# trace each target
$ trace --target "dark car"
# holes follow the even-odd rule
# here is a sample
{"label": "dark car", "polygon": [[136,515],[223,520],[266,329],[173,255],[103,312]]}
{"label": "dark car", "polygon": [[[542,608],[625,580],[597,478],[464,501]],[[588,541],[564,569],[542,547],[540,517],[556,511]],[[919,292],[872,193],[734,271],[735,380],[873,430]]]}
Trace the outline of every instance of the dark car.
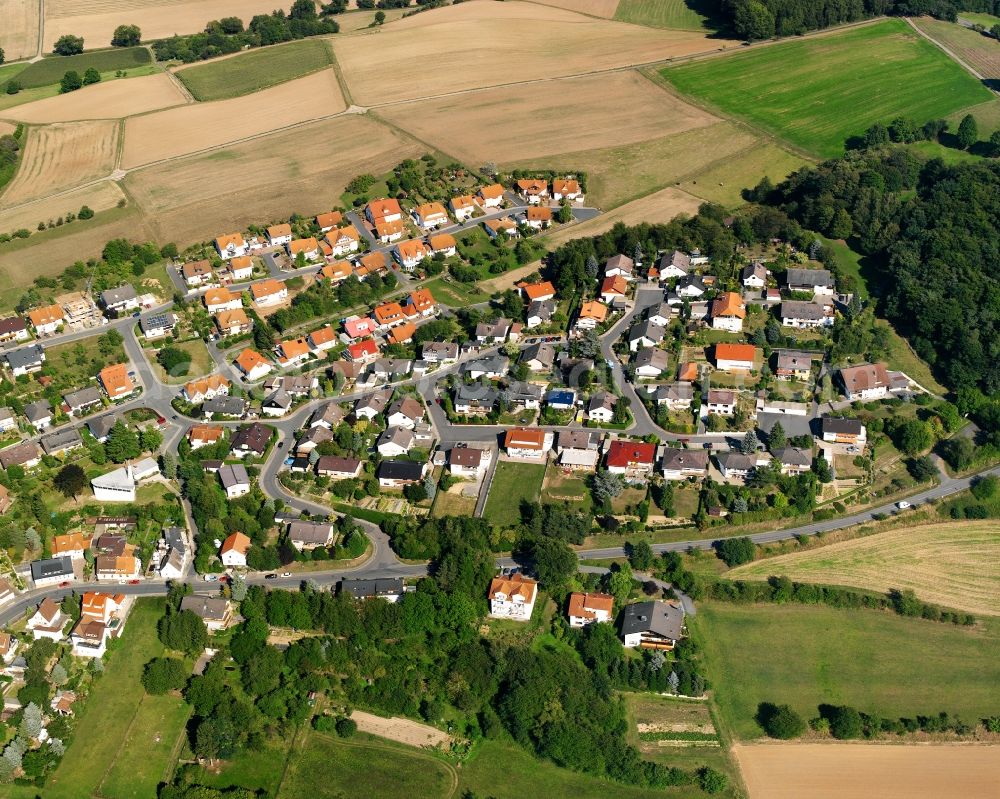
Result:
{"label": "dark car", "polygon": [[277,579],[278,575],[274,573],[270,573],[265,575],[264,579],[268,580]]}

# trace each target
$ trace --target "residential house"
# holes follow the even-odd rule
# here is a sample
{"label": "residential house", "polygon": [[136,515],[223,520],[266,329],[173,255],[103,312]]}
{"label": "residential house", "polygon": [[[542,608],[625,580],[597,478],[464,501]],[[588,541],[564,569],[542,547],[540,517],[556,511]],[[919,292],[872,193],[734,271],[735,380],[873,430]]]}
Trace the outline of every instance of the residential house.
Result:
{"label": "residential house", "polygon": [[528,369],[534,372],[548,372],[552,370],[555,364],[556,352],[554,346],[551,344],[543,342],[538,344],[531,345],[523,351],[520,358],[520,362],[526,365]]}
{"label": "residential house", "polygon": [[403,238],[406,229],[404,223],[400,220],[394,221],[384,221],[375,223],[375,234],[381,243],[386,244],[390,244]]}
{"label": "residential house", "polygon": [[629,347],[631,352],[636,352],[641,348],[654,347],[664,340],[665,328],[654,324],[651,321],[647,320],[634,325],[630,330],[628,336]]}
{"label": "residential house", "polygon": [[[360,235],[353,224],[331,230],[326,236],[324,240],[330,250],[331,257],[339,258],[353,252],[357,252],[360,246]],[[328,274],[326,269],[331,269],[336,265],[331,265],[323,269],[323,275],[337,281],[346,278],[350,273],[349,268],[346,275],[335,270]]]}
{"label": "residential house", "polygon": [[530,621],[537,595],[537,582],[517,571],[516,573],[493,578],[489,587],[488,597],[490,604],[490,617],[508,619],[518,621]]}
{"label": "residential house", "polygon": [[220,558],[224,566],[229,567],[247,567],[247,562],[246,557],[248,552],[252,545],[249,537],[240,532],[233,532],[225,539],[220,548]]}
{"label": "residential house", "polygon": [[441,233],[429,236],[428,241],[432,256],[441,255],[446,258],[456,255],[457,251],[457,242],[452,234]]}
{"label": "residential house", "polygon": [[851,401],[860,401],[864,402],[883,398],[888,395],[890,388],[890,379],[884,363],[866,364],[856,366],[840,368],[839,376],[844,388],[847,399]]}
{"label": "residential house", "polygon": [[510,381],[503,390],[502,396],[509,404],[511,410],[539,410],[544,390],[542,386],[524,381]]}
{"label": "residential house", "polygon": [[404,460],[383,460],[376,472],[380,487],[387,488],[396,488],[418,482],[424,479],[427,464]]}
{"label": "residential house", "polygon": [[409,396],[404,396],[394,402],[388,409],[387,422],[388,426],[397,426],[412,430],[423,417],[424,413],[423,405],[417,400]]}
{"label": "residential house", "polygon": [[318,278],[322,278],[330,281],[335,284],[343,281],[350,277],[354,273],[354,269],[350,263],[344,262],[335,262],[323,266],[318,274]]}
{"label": "residential house", "polygon": [[322,443],[333,440],[334,436],[330,429],[322,425],[318,425],[313,427],[309,427],[296,443],[295,453],[299,456],[307,456]]}
{"label": "residential house", "polygon": [[517,223],[508,217],[497,219],[490,219],[482,221],[483,227],[490,239],[496,239],[501,233],[510,238],[518,238]]}
{"label": "residential house", "polygon": [[187,402],[197,404],[216,397],[228,395],[231,387],[231,382],[220,374],[214,374],[207,377],[186,383],[182,390],[182,395]]}
{"label": "residential house", "polygon": [[792,301],[785,301],[780,304],[779,315],[783,326],[797,328],[808,328],[829,327],[834,324],[833,307],[814,302]]}
{"label": "residential house", "polygon": [[316,222],[319,227],[321,232],[325,233],[333,229],[341,224],[343,220],[343,216],[341,212],[337,211],[332,211],[319,214],[316,218]]}
{"label": "residential house", "polygon": [[478,204],[484,209],[493,208],[499,208],[503,206],[504,198],[504,188],[499,184],[493,184],[479,188],[476,196]]}
{"label": "residential house", "polygon": [[374,340],[369,338],[350,344],[345,351],[345,357],[352,362],[361,363],[367,363],[378,357],[379,349]]}
{"label": "residential house", "polygon": [[209,632],[214,633],[224,630],[232,623],[233,617],[231,604],[226,598],[189,595],[181,599],[180,610],[185,611],[191,611],[201,619]]}
{"label": "residential house", "polygon": [[664,479],[669,480],[684,480],[689,478],[702,479],[708,475],[709,452],[702,449],[685,449],[666,447],[663,452],[661,467]]}
{"label": "residential house", "polygon": [[344,320],[344,325],[345,335],[352,341],[372,336],[378,329],[378,323],[370,317],[352,317]]}
{"label": "residential house", "polygon": [[226,278],[233,282],[249,280],[252,276],[253,272],[253,262],[250,256],[238,256],[229,261],[226,268]]}
{"label": "residential house", "polygon": [[635,262],[630,258],[621,254],[616,254],[605,261],[604,272],[604,278],[619,276],[628,281],[633,281],[635,278],[634,272],[635,268]]}
{"label": "residential house", "polygon": [[710,307],[711,325],[713,329],[720,329],[735,332],[741,332],[746,314],[746,307],[740,295],[735,292],[724,292],[713,300]]}
{"label": "residential house", "polygon": [[558,435],[558,463],[564,469],[572,471],[593,471],[596,467],[601,455],[600,450],[601,434],[593,431],[575,430],[571,431],[560,431]]}
{"label": "residential house", "polygon": [[85,552],[90,546],[90,538],[84,536],[82,532],[76,532],[67,534],[57,535],[53,536],[51,551],[53,557],[58,557],[67,556],[74,560],[83,560]]}
{"label": "residential house", "polygon": [[660,327],[667,327],[671,322],[674,316],[677,312],[677,306],[673,306],[666,302],[663,302],[658,305],[650,308],[647,314],[647,319],[650,323]]}
{"label": "residential house", "polygon": [[314,427],[321,426],[329,430],[337,427],[346,416],[346,412],[335,402],[329,402],[315,410],[309,421],[309,426]]}
{"label": "residential house", "polygon": [[767,279],[768,271],[761,262],[755,262],[744,267],[741,273],[742,284],[745,288],[752,289],[761,289],[765,288]]}
{"label": "residential house", "polygon": [[589,624],[608,622],[612,620],[613,614],[614,597],[610,595],[601,593],[586,593],[574,592],[570,594],[568,606],[568,619],[571,627],[583,627]]}
{"label": "residential house", "polygon": [[374,392],[371,394],[358,400],[355,404],[353,413],[356,418],[370,420],[382,413],[385,409],[391,400],[392,392],[388,390]]}
{"label": "residential house", "polygon": [[21,466],[27,469],[37,466],[41,457],[41,451],[33,441],[23,441],[0,451],[0,465],[6,470],[13,466]]}
{"label": "residential house", "polygon": [[550,226],[553,220],[553,210],[549,207],[546,206],[542,207],[530,207],[525,210],[525,224],[530,228],[537,230],[542,230]]}
{"label": "residential house", "polygon": [[96,500],[106,502],[135,502],[137,482],[133,466],[128,462],[126,465],[99,476],[95,477],[91,480],[91,486]]}
{"label": "residential house", "polygon": [[37,588],[59,584],[65,582],[71,582],[75,580],[73,564],[70,557],[65,555],[31,562],[30,569],[33,584]]}
{"label": "residential house", "polygon": [[664,282],[670,280],[683,278],[687,276],[690,272],[692,265],[690,256],[678,250],[675,250],[671,252],[663,255],[660,259],[657,267],[660,281]]}
{"label": "residential house", "polygon": [[449,202],[449,208],[457,221],[461,222],[465,221],[473,216],[476,209],[476,205],[475,201],[471,195],[460,195],[452,198]]}
{"label": "residential house", "polygon": [[40,438],[40,443],[46,455],[55,456],[59,456],[69,451],[83,447],[83,443],[79,431],[74,428],[63,428]]}
{"label": "residential house", "polygon": [[104,390],[112,401],[123,399],[135,392],[136,387],[130,375],[127,364],[116,364],[102,368],[98,375],[98,379]]}
{"label": "residential house", "polygon": [[373,226],[382,223],[402,222],[402,210],[397,200],[393,199],[377,199],[369,202],[365,207],[365,217]]}
{"label": "residential house", "polygon": [[431,291],[425,288],[420,288],[410,293],[403,307],[404,312],[410,317],[421,317],[426,318],[435,315],[437,309],[436,302]]}
{"label": "residential house", "polygon": [[678,382],[662,385],[656,388],[655,399],[657,405],[666,405],[669,410],[674,411],[690,409],[694,398],[694,388],[691,382]]}
{"label": "residential house", "polygon": [[482,322],[478,323],[475,329],[475,336],[477,341],[482,344],[499,344],[504,343],[507,339],[512,327],[511,321],[502,317],[492,322]]}
{"label": "residential house", "polygon": [[793,352],[778,352],[775,375],[778,380],[799,380],[806,381],[811,377],[812,361],[811,356]]}
{"label": "residential house", "polygon": [[288,254],[295,261],[300,254],[307,261],[314,261],[320,258],[320,247],[319,243],[315,237],[309,237],[307,238],[294,240],[289,242],[286,246]]}
{"label": "residential house", "polygon": [[207,310],[211,314],[217,314],[226,311],[234,311],[242,309],[242,298],[241,294],[230,291],[228,288],[222,287],[208,290],[204,295],[203,300]]}
{"label": "residential house", "polygon": [[0,432],[8,432],[17,429],[17,422],[16,417],[12,409],[8,407],[0,407]]}
{"label": "residential house", "polygon": [[608,448],[606,459],[606,465],[609,472],[621,475],[628,482],[643,482],[652,475],[656,454],[656,445],[651,443],[637,442],[626,440],[616,440],[611,442]]}
{"label": "residential house", "polygon": [[413,431],[404,427],[388,427],[379,437],[377,443],[377,451],[383,458],[394,458],[403,456],[413,447],[414,437]]}
{"label": "residential house", "polygon": [[825,442],[851,445],[863,449],[866,443],[866,427],[860,420],[827,416],[823,416],[821,420],[821,431],[822,437]]}
{"label": "residential house", "polygon": [[677,296],[681,298],[692,299],[701,297],[707,292],[708,286],[702,277],[695,275],[687,275],[677,280],[676,289],[675,289]]}
{"label": "residential house", "polygon": [[27,324],[21,316],[16,316],[0,319],[0,342],[19,341],[27,340],[29,336]]}
{"label": "residential house", "polygon": [[271,372],[272,368],[270,363],[258,352],[251,348],[245,348],[234,361],[235,365],[244,376],[245,380],[249,382],[253,382],[262,378]]}
{"label": "residential house", "polygon": [[44,399],[40,399],[36,401],[24,406],[24,414],[28,421],[39,431],[46,429],[51,426],[53,409],[48,400]]}
{"label": "residential house", "polygon": [[28,312],[29,319],[37,335],[47,335],[55,333],[63,325],[64,319],[64,313],[62,307],[57,304],[41,307]]}
{"label": "residential house", "polygon": [[278,364],[283,368],[288,368],[296,366],[305,361],[309,356],[311,348],[305,336],[292,339],[287,339],[279,342],[275,352]]}
{"label": "residential house", "polygon": [[210,420],[217,416],[222,416],[236,419],[241,418],[246,414],[248,407],[248,402],[245,398],[220,395],[214,398],[207,400],[202,404],[201,411],[203,417]]}
{"label": "residential house", "polygon": [[372,579],[356,578],[343,578],[338,585],[338,592],[348,596],[355,600],[381,599],[393,603],[397,602],[405,591],[404,580],[401,576],[394,578],[376,578]]}
{"label": "residential house", "polygon": [[230,455],[237,457],[251,456],[258,457],[263,456],[271,439],[272,430],[264,425],[254,422],[254,423],[240,427],[232,437],[230,447]]}
{"label": "residential house", "polygon": [[554,389],[546,395],[546,402],[548,406],[557,411],[569,411],[575,409],[576,399],[576,394],[573,390],[567,389]]}
{"label": "residential house", "polygon": [[531,302],[526,313],[526,329],[532,329],[547,324],[551,321],[556,311],[557,307],[555,302],[551,300],[543,301],[536,300]]}
{"label": "residential house", "polygon": [[384,272],[388,270],[388,262],[385,253],[381,251],[375,251],[362,256],[358,259],[355,265],[355,274],[359,280],[364,281],[369,274]]}
{"label": "residential house", "polygon": [[737,392],[732,390],[716,389],[709,389],[705,409],[709,415],[715,414],[729,417],[734,415],[737,403]]}
{"label": "residential house", "polygon": [[812,454],[811,450],[792,447],[785,447],[775,451],[773,454],[775,459],[780,465],[781,473],[785,475],[796,475],[804,473],[810,470],[812,459]]}
{"label": "residential house", "polygon": [[298,520],[291,522],[288,526],[288,539],[297,550],[311,550],[321,547],[328,547],[333,543],[334,531],[333,525],[327,522],[305,521]]}
{"label": "residential house", "polygon": [[124,284],[116,288],[103,291],[100,295],[100,303],[105,310],[116,317],[124,315],[128,312],[139,308],[139,300],[135,288],[130,284]]}
{"label": "residential house", "polygon": [[[12,506],[12,501],[9,490],[4,486],[0,485],[0,515],[5,514]],[[0,603],[2,603],[4,599],[4,592],[2,582],[0,579]]]}
{"label": "residential house", "polygon": [[338,343],[336,334],[332,326],[327,325],[319,329],[310,333],[306,338],[306,342],[310,350],[314,353],[322,353],[335,347]]}
{"label": "residential house", "polygon": [[457,343],[433,341],[423,343],[421,351],[421,358],[429,363],[442,364],[454,363],[459,358],[459,348]]}
{"label": "residential house", "polygon": [[628,290],[628,283],[623,277],[617,275],[604,278],[600,287],[600,295],[603,302],[610,304],[617,300],[625,300]]}
{"label": "residential house", "polygon": [[228,260],[234,257],[243,256],[247,254],[247,243],[241,233],[234,233],[221,236],[215,239],[215,243],[216,249],[222,260]]}
{"label": "residential house", "polygon": [[505,356],[494,354],[464,364],[463,368],[466,375],[473,380],[477,380],[483,377],[490,379],[499,379],[508,373],[510,360]]}
{"label": "residential house", "polygon": [[359,459],[333,456],[321,456],[316,463],[316,471],[317,475],[331,478],[335,480],[351,479],[360,476],[362,463]]}
{"label": "residential house", "polygon": [[109,629],[107,625],[94,619],[82,617],[72,630],[69,637],[72,648],[72,654],[77,657],[101,658],[106,652],[106,644],[109,637]]}
{"label": "residential house", "polygon": [[215,315],[214,320],[220,336],[224,337],[241,335],[250,332],[252,328],[252,322],[242,307],[235,310],[223,311]]}
{"label": "residential house", "polygon": [[70,618],[62,613],[60,606],[49,597],[45,597],[38,606],[35,612],[28,620],[26,624],[27,630],[31,631],[34,640],[45,638],[58,642],[62,639],[62,632]]}
{"label": "residential house", "polygon": [[660,650],[672,650],[685,635],[686,631],[683,608],[670,603],[659,601],[650,601],[628,605],[624,610],[621,631],[621,635],[624,647]]}
{"label": "residential house", "polygon": [[670,357],[667,351],[650,346],[647,346],[638,351],[634,364],[634,372],[637,377],[650,378],[656,378],[669,368]]}
{"label": "residential house", "polygon": [[284,302],[288,296],[288,291],[284,283],[273,279],[269,279],[259,283],[251,284],[250,289],[254,304],[259,308],[270,307]]}
{"label": "residential house", "polygon": [[731,450],[716,454],[716,460],[723,477],[727,479],[745,480],[760,466],[766,466],[771,460],[766,453],[759,452],[748,454]]}
{"label": "residential house", "polygon": [[491,386],[485,386],[479,383],[473,384],[459,383],[455,389],[454,408],[456,413],[466,416],[485,416],[493,411],[499,398],[499,391]]}
{"label": "residential house", "polygon": [[831,272],[825,269],[813,269],[789,268],[786,273],[786,282],[788,290],[792,292],[805,292],[832,296],[834,292],[834,280]]}
{"label": "residential house", "polygon": [[607,319],[608,313],[608,307],[600,301],[590,301],[582,303],[574,328],[580,330],[594,330]]}
{"label": "residential house", "polygon": [[548,182],[545,180],[534,178],[517,180],[516,185],[518,193],[526,200],[529,205],[537,205],[550,196]]}
{"label": "residential house", "polygon": [[96,440],[102,443],[106,442],[108,436],[118,419],[116,414],[110,413],[88,420],[87,427]]}
{"label": "residential house", "polygon": [[140,318],[140,328],[144,338],[150,340],[162,338],[171,333],[176,326],[177,320],[177,315],[170,313],[161,313]]}
{"label": "residential house", "polygon": [[241,464],[236,464],[232,465],[226,464],[221,467],[218,473],[224,490],[228,499],[234,499],[249,494],[251,489],[251,481],[245,466]]}
{"label": "residential house", "polygon": [[159,575],[162,579],[179,579],[185,576],[187,564],[187,544],[185,540],[184,532],[180,527],[172,526],[163,529],[157,548],[159,556],[156,567]]}
{"label": "residential house", "polygon": [[433,201],[416,206],[412,211],[411,214],[415,222],[420,228],[425,230],[439,227],[451,223],[446,210],[440,202]]}
{"label": "residential house", "polygon": [[268,227],[266,230],[269,246],[274,247],[283,246],[289,244],[292,240],[293,233],[290,224],[284,223]]}
{"label": "residential house", "polygon": [[475,478],[486,470],[491,460],[490,451],[465,444],[460,444],[451,448],[448,453],[448,460],[449,470],[452,475]]}
{"label": "residential house", "polygon": [[373,311],[374,317],[381,329],[388,329],[395,325],[401,325],[407,321],[407,316],[398,302],[386,302],[376,307]]}
{"label": "residential house", "polygon": [[732,372],[748,372],[753,370],[757,356],[757,349],[753,345],[745,344],[718,343],[715,347],[716,368],[721,371]]}
{"label": "residential house", "polygon": [[34,344],[6,352],[5,357],[12,376],[16,377],[36,372],[41,370],[46,359],[44,348],[39,344]]}
{"label": "residential house", "polygon": [[401,242],[396,246],[395,255],[402,267],[404,271],[411,272],[426,258],[431,257],[433,255],[431,248],[420,239],[414,239]]}
{"label": "residential house", "polygon": [[224,432],[224,428],[219,425],[198,424],[200,425],[193,425],[189,430],[187,436],[192,450],[196,450],[205,446],[213,445],[222,439]]}
{"label": "residential house", "polygon": [[560,202],[565,199],[574,202],[582,202],[585,198],[578,180],[571,178],[555,178],[552,182],[552,196],[555,201]]}
{"label": "residential house", "polygon": [[14,660],[19,647],[19,640],[8,633],[0,632],[0,671],[6,671],[6,667],[10,666]]}
{"label": "residential house", "polygon": [[207,258],[183,264],[181,268],[181,274],[186,285],[190,288],[195,288],[214,282],[214,275],[211,263]]}
{"label": "residential house", "polygon": [[534,283],[519,283],[518,286],[524,295],[525,300],[528,302],[552,300],[556,295],[556,291],[554,285],[549,281]]}
{"label": "residential house", "polygon": [[504,447],[509,457],[514,458],[539,462],[544,462],[552,445],[553,433],[536,428],[513,427],[506,431],[504,441]]}
{"label": "residential house", "polygon": [[614,394],[606,391],[599,391],[592,396],[587,404],[587,417],[589,421],[606,424],[612,422],[614,415],[614,411],[618,400]]}

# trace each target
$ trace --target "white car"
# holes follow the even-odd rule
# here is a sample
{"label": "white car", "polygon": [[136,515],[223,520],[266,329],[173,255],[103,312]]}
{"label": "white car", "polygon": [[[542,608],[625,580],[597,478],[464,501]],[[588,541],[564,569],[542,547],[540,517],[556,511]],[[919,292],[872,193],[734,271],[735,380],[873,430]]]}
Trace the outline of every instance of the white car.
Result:
{"label": "white car", "polygon": [[910,502],[904,500],[896,503],[896,507],[900,510],[905,510],[911,508],[912,506]]}

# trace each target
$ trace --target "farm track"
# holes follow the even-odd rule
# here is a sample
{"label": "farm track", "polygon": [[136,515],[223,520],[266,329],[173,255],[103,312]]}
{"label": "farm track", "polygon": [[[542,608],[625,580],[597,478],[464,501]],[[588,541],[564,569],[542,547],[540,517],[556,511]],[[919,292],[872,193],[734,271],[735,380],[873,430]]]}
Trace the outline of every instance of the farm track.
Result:
{"label": "farm track", "polygon": [[983,82],[986,87],[997,96],[1000,96],[1000,90],[994,88],[992,82],[953,50],[921,28],[914,22],[912,18],[907,17],[906,20],[909,25],[915,32],[926,40],[940,49],[954,61],[969,72],[972,76]]}

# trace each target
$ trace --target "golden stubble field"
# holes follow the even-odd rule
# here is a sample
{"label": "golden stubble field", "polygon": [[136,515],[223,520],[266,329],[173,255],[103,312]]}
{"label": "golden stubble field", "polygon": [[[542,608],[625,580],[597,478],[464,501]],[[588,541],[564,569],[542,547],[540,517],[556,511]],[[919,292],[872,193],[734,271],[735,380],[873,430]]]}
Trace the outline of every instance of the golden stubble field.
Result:
{"label": "golden stubble field", "polygon": [[882,745],[865,743],[829,744],[792,743],[776,744],[735,745],[732,751],[738,762],[751,799],[928,799],[995,799],[1000,781],[1000,745]]}
{"label": "golden stubble field", "polygon": [[287,219],[294,210],[310,216],[336,204],[349,179],[361,173],[383,174],[405,158],[421,156],[425,148],[392,129],[361,116],[345,115],[200,155],[196,155],[134,171],[125,178],[125,188],[133,195],[157,241],[190,242],[208,239],[222,233],[245,229],[248,224]]}
{"label": "golden stubble field", "polygon": [[635,71],[627,71],[497,88],[380,108],[378,115],[471,165],[492,161],[504,163],[562,153],[631,144],[713,124],[716,117],[665,92]]}
{"label": "golden stubble field", "polygon": [[[230,16],[240,17],[246,25],[254,15],[271,13],[278,6],[286,11],[291,4],[272,0],[115,0],[47,0],[45,7],[45,46],[48,51],[57,39],[66,33],[84,37],[88,49],[108,46],[115,28],[122,24],[135,24],[139,26],[145,40],[198,32],[204,29],[207,22]],[[32,4],[30,0],[13,0],[26,5]]]}
{"label": "golden stubble field", "polygon": [[346,107],[334,72],[328,69],[249,95],[228,100],[196,104],[131,118],[126,121],[122,166],[127,169],[209,149],[299,123],[324,117],[343,111]]}
{"label": "golden stubble field", "polygon": [[852,586],[884,592],[892,588],[911,589],[923,600],[975,613],[1000,615],[1000,528],[995,521],[968,521],[933,524],[912,528],[902,528],[754,562],[730,571],[726,575],[736,579],[764,579],[772,575],[781,575],[808,582]]}
{"label": "golden stubble field", "polygon": [[92,119],[116,119],[184,104],[189,102],[172,78],[163,72],[153,75],[115,80],[92,85],[66,95],[59,95],[14,107],[0,113],[6,117],[20,121],[36,124]]}
{"label": "golden stubble field", "polygon": [[[109,179],[70,190],[61,194],[21,204],[14,208],[2,210],[3,227],[4,232],[24,228],[34,231],[39,222],[53,222],[70,212],[77,214],[82,206],[86,205],[96,212],[105,211],[115,207],[124,196],[117,184]],[[73,230],[82,230],[83,223],[73,223],[81,225]]]}
{"label": "golden stubble field", "polygon": [[471,0],[460,5],[437,9],[400,20],[376,35],[333,38],[335,52],[354,102],[366,106],[538,79],[576,75],[599,70],[653,62],[673,57],[720,49],[736,43],[710,39],[698,32],[655,30],[585,16],[560,9],[528,3]]}
{"label": "golden stubble field", "polygon": [[119,122],[111,120],[90,121],[62,123],[30,128],[25,146],[21,164],[13,180],[0,197],[0,207],[9,207],[40,198],[75,187],[82,183],[109,175],[114,166],[119,137]]}
{"label": "golden stubble field", "polygon": [[579,12],[585,14],[607,18],[613,18],[618,7],[620,0],[531,0],[542,5],[560,8]]}
{"label": "golden stubble field", "polygon": [[0,0],[0,47],[4,50],[6,62],[30,57],[36,55],[39,29],[39,3],[32,0]]}

